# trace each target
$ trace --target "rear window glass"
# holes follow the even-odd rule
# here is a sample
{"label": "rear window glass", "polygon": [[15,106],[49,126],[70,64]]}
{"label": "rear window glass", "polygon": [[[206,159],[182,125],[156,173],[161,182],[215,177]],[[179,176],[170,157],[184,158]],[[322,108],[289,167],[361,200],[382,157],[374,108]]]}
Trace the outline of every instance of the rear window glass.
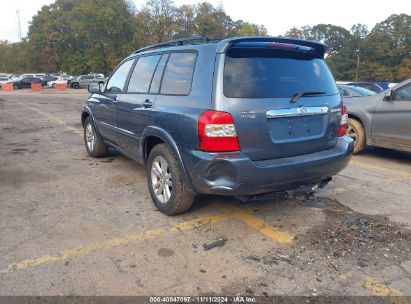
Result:
{"label": "rear window glass", "polygon": [[263,49],[259,50],[233,49],[227,52],[225,60],[224,75],[224,96],[234,98],[290,98],[298,92],[309,91],[317,91],[324,92],[328,95],[340,94],[339,93],[334,80],[327,66],[324,61],[313,54],[305,54],[279,50],[267,50]]}
{"label": "rear window glass", "polygon": [[187,95],[190,93],[191,89],[192,80],[196,58],[196,53],[172,53],[169,59],[165,70],[161,87],[161,94],[182,95]]}
{"label": "rear window glass", "polygon": [[352,87],[352,90],[356,92],[361,95],[365,96],[372,95],[376,94],[376,93],[368,89],[360,87]]}
{"label": "rear window glass", "polygon": [[358,84],[357,86],[370,90],[374,92],[378,92],[382,90],[376,85],[370,84]]}

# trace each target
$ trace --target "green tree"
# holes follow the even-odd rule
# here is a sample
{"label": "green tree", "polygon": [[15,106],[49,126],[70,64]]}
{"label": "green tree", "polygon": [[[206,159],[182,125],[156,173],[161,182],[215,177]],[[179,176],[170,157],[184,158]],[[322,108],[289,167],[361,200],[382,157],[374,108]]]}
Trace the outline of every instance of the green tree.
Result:
{"label": "green tree", "polygon": [[235,36],[266,36],[267,34],[267,29],[262,25],[253,24],[248,22],[244,22],[243,20],[239,20],[234,23],[234,29],[232,35]]}
{"label": "green tree", "polygon": [[398,65],[394,75],[394,79],[397,81],[402,81],[411,78],[411,59],[407,58],[404,58],[400,64]]}
{"label": "green tree", "polygon": [[123,0],[59,0],[48,6],[44,6],[40,12],[34,17],[30,26],[28,36],[28,47],[37,66],[43,70],[48,71],[64,70],[70,73],[83,73],[94,71],[109,72],[130,50],[129,43],[133,41],[135,29],[134,24],[135,20],[129,3]]}
{"label": "green tree", "polygon": [[391,75],[390,81],[400,81],[404,78],[396,78],[400,75],[394,71],[398,70],[401,66],[404,59],[410,58],[411,54],[411,16],[404,14],[394,15],[377,24],[365,38],[361,51],[363,57],[368,61],[378,63],[378,65],[373,65],[378,71],[385,70],[384,74]]}

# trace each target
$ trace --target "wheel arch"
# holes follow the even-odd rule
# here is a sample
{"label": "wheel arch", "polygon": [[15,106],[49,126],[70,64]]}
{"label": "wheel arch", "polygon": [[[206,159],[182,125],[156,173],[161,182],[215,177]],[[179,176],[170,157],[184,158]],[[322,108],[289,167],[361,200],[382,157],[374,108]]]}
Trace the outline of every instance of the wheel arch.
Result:
{"label": "wheel arch", "polygon": [[348,118],[354,119],[358,121],[363,126],[365,138],[367,144],[371,143],[370,142],[370,136],[367,135],[369,135],[368,132],[369,131],[368,126],[367,127],[364,123],[364,120],[358,115],[352,113],[348,113]]}
{"label": "wheel arch", "polygon": [[183,162],[180,152],[176,143],[171,135],[166,131],[158,127],[150,126],[145,129],[142,135],[141,145],[140,143],[141,158],[144,165],[148,165],[147,164],[149,153],[153,148],[155,146],[162,143],[166,144],[170,150],[172,154],[176,160],[185,182],[190,191],[194,194],[197,194],[193,187],[190,179]]}

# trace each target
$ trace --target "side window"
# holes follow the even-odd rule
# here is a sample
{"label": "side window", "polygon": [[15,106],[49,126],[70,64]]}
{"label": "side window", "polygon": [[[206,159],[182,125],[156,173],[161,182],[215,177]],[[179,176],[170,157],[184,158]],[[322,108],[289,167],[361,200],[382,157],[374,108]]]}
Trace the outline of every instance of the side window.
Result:
{"label": "side window", "polygon": [[398,100],[396,101],[402,100],[406,100],[411,101],[411,84],[407,85],[406,85],[396,90],[393,97],[393,100]]}
{"label": "side window", "polygon": [[152,93],[158,93],[159,91],[161,80],[163,73],[165,65],[169,56],[168,54],[162,56],[158,64],[151,83],[150,90],[149,92]]}
{"label": "side window", "polygon": [[193,75],[196,58],[196,53],[172,53],[169,59],[165,70],[161,87],[161,94],[180,95],[188,95],[191,90],[192,79]]}
{"label": "side window", "polygon": [[147,93],[149,90],[150,84],[153,77],[153,74],[156,68],[158,62],[161,56],[162,55],[154,55],[152,56],[140,57],[137,62],[135,66],[129,82],[128,88],[127,92],[132,93]]}
{"label": "side window", "polygon": [[106,91],[112,93],[122,93],[124,89],[125,83],[130,70],[133,64],[134,60],[128,60],[118,67],[113,74],[107,84]]}

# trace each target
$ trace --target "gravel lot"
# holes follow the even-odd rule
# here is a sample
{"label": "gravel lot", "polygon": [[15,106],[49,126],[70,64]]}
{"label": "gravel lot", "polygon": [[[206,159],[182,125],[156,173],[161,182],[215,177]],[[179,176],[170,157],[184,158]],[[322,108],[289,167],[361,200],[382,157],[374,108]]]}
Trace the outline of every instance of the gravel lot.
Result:
{"label": "gravel lot", "polygon": [[[147,191],[145,168],[113,150],[107,158],[92,159],[85,153],[80,116],[83,101],[89,95],[83,90],[68,90],[60,93],[51,89],[40,92],[25,90],[0,93],[0,295],[201,295],[205,294],[282,295],[411,295],[411,154],[383,149],[369,149],[354,158],[349,166],[311,201],[283,200],[241,203],[230,197],[205,196],[197,198],[194,206],[189,212],[169,218],[156,211]],[[205,251],[202,245],[220,239],[226,239],[225,245]]]}

